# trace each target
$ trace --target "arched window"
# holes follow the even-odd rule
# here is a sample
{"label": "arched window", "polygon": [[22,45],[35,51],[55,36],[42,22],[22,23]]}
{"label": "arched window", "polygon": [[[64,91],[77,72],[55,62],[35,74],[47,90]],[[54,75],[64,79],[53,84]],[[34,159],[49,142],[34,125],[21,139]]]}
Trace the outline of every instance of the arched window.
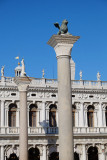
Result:
{"label": "arched window", "polygon": [[49,157],[49,160],[59,160],[59,152],[52,152]]}
{"label": "arched window", "polygon": [[76,106],[74,105],[72,105],[72,122],[74,128],[75,126],[75,116]]}
{"label": "arched window", "polygon": [[88,153],[88,160],[98,160],[98,152],[97,147],[95,147],[91,146],[90,148],[89,146]]}
{"label": "arched window", "polygon": [[16,127],[16,112],[17,108],[16,104],[10,104],[9,106],[8,119],[8,123],[9,127]]}
{"label": "arched window", "polygon": [[107,105],[105,109],[105,115],[106,125],[107,127]]}
{"label": "arched window", "polygon": [[56,123],[56,109],[57,109],[56,105],[52,105],[54,104],[50,105],[49,109],[50,107],[49,114],[49,126],[52,127],[56,127],[57,126]]}
{"label": "arched window", "polygon": [[40,160],[40,152],[38,148],[30,148],[28,152],[28,160]]}
{"label": "arched window", "polygon": [[37,125],[37,106],[33,104],[31,104],[29,108],[30,109],[29,114],[29,126],[32,127],[36,127]]}
{"label": "arched window", "polygon": [[88,109],[87,113],[88,123],[88,127],[94,127],[94,107],[93,106],[89,106]]}
{"label": "arched window", "polygon": [[74,152],[74,160],[79,160],[79,154],[76,152]]}
{"label": "arched window", "polygon": [[15,153],[11,153],[13,154],[10,154],[10,156],[8,160],[19,160],[19,159]]}

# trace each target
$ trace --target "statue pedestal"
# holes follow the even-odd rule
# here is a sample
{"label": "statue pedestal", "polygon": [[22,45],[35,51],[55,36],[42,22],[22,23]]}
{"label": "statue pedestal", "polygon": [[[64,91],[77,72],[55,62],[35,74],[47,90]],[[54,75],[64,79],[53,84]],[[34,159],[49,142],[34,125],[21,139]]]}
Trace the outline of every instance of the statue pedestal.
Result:
{"label": "statue pedestal", "polygon": [[79,38],[79,36],[65,35],[53,35],[48,42],[49,45],[53,47],[56,53],[58,70],[58,107],[59,125],[59,159],[62,160],[74,160],[74,152],[73,135],[72,116],[72,101],[71,97],[72,93],[71,88],[71,73],[70,64],[71,52],[73,45]]}
{"label": "statue pedestal", "polygon": [[14,79],[15,83],[19,86],[18,87],[20,98],[20,127],[19,142],[19,160],[28,160],[28,124],[27,119],[28,121],[27,116],[27,90],[30,83],[30,79],[27,77],[17,77]]}

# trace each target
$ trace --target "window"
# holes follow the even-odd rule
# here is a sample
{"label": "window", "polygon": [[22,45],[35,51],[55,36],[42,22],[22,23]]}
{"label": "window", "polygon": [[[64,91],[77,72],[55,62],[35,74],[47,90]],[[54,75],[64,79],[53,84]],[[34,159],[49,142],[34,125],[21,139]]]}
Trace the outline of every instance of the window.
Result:
{"label": "window", "polygon": [[89,106],[88,109],[87,115],[88,121],[88,127],[94,127],[94,107],[93,106]]}
{"label": "window", "polygon": [[30,105],[29,109],[30,107],[29,116],[29,126],[32,127],[36,127],[37,125],[37,106],[33,104],[31,105]]}
{"label": "window", "polygon": [[9,125],[8,123],[9,127],[16,127],[16,111],[17,107],[16,104],[10,104],[9,107],[8,117],[8,121]]}
{"label": "window", "polygon": [[56,109],[57,109],[56,105],[52,105],[48,108],[50,108],[49,113],[49,126],[52,127],[56,127]]}

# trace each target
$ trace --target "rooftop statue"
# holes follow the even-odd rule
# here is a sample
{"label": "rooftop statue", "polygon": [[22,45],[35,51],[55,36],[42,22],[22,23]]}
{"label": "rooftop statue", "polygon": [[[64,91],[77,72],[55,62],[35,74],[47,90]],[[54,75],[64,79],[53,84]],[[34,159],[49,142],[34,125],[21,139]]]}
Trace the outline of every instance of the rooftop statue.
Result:
{"label": "rooftop statue", "polygon": [[54,23],[55,27],[59,29],[59,32],[57,33],[58,35],[65,34],[70,34],[68,31],[68,27],[67,26],[68,22],[65,18],[65,20],[63,20],[61,26],[60,26],[58,22]]}
{"label": "rooftop statue", "polygon": [[21,77],[22,77],[26,76],[25,69],[24,59],[23,58],[21,62],[22,66]]}
{"label": "rooftop statue", "polygon": [[2,66],[1,71],[1,76],[4,76],[4,67],[6,66]]}

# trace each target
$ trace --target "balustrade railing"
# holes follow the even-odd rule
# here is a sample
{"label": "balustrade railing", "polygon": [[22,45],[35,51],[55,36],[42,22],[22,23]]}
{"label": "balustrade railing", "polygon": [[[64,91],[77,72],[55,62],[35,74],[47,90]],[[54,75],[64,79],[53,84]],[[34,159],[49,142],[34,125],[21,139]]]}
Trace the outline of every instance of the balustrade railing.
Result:
{"label": "balustrade railing", "polygon": [[[74,127],[73,129],[74,135],[77,134],[88,134],[86,133],[94,134],[98,134],[96,133],[101,134],[107,134],[107,127]],[[39,127],[28,127],[28,134],[31,135],[43,135],[47,134],[45,135],[52,134],[58,134],[58,127],[43,127],[45,128]],[[0,127],[0,135],[3,134],[1,135],[6,134],[4,135],[13,134],[11,135],[19,134],[19,127]]]}
{"label": "balustrade railing", "polygon": [[[90,87],[96,88],[100,87],[103,88],[107,88],[107,81],[95,81],[81,80],[73,80],[71,81],[72,85],[72,88],[79,87],[87,87],[92,88]],[[57,87],[58,83],[57,79],[50,79],[40,78],[36,78],[28,77],[32,80],[30,86],[34,86],[36,85],[40,86],[42,85],[46,85],[52,87],[50,86],[54,87]],[[2,77],[0,83],[2,83],[2,81],[8,84],[14,84],[12,85],[16,84],[14,82],[14,77]]]}

